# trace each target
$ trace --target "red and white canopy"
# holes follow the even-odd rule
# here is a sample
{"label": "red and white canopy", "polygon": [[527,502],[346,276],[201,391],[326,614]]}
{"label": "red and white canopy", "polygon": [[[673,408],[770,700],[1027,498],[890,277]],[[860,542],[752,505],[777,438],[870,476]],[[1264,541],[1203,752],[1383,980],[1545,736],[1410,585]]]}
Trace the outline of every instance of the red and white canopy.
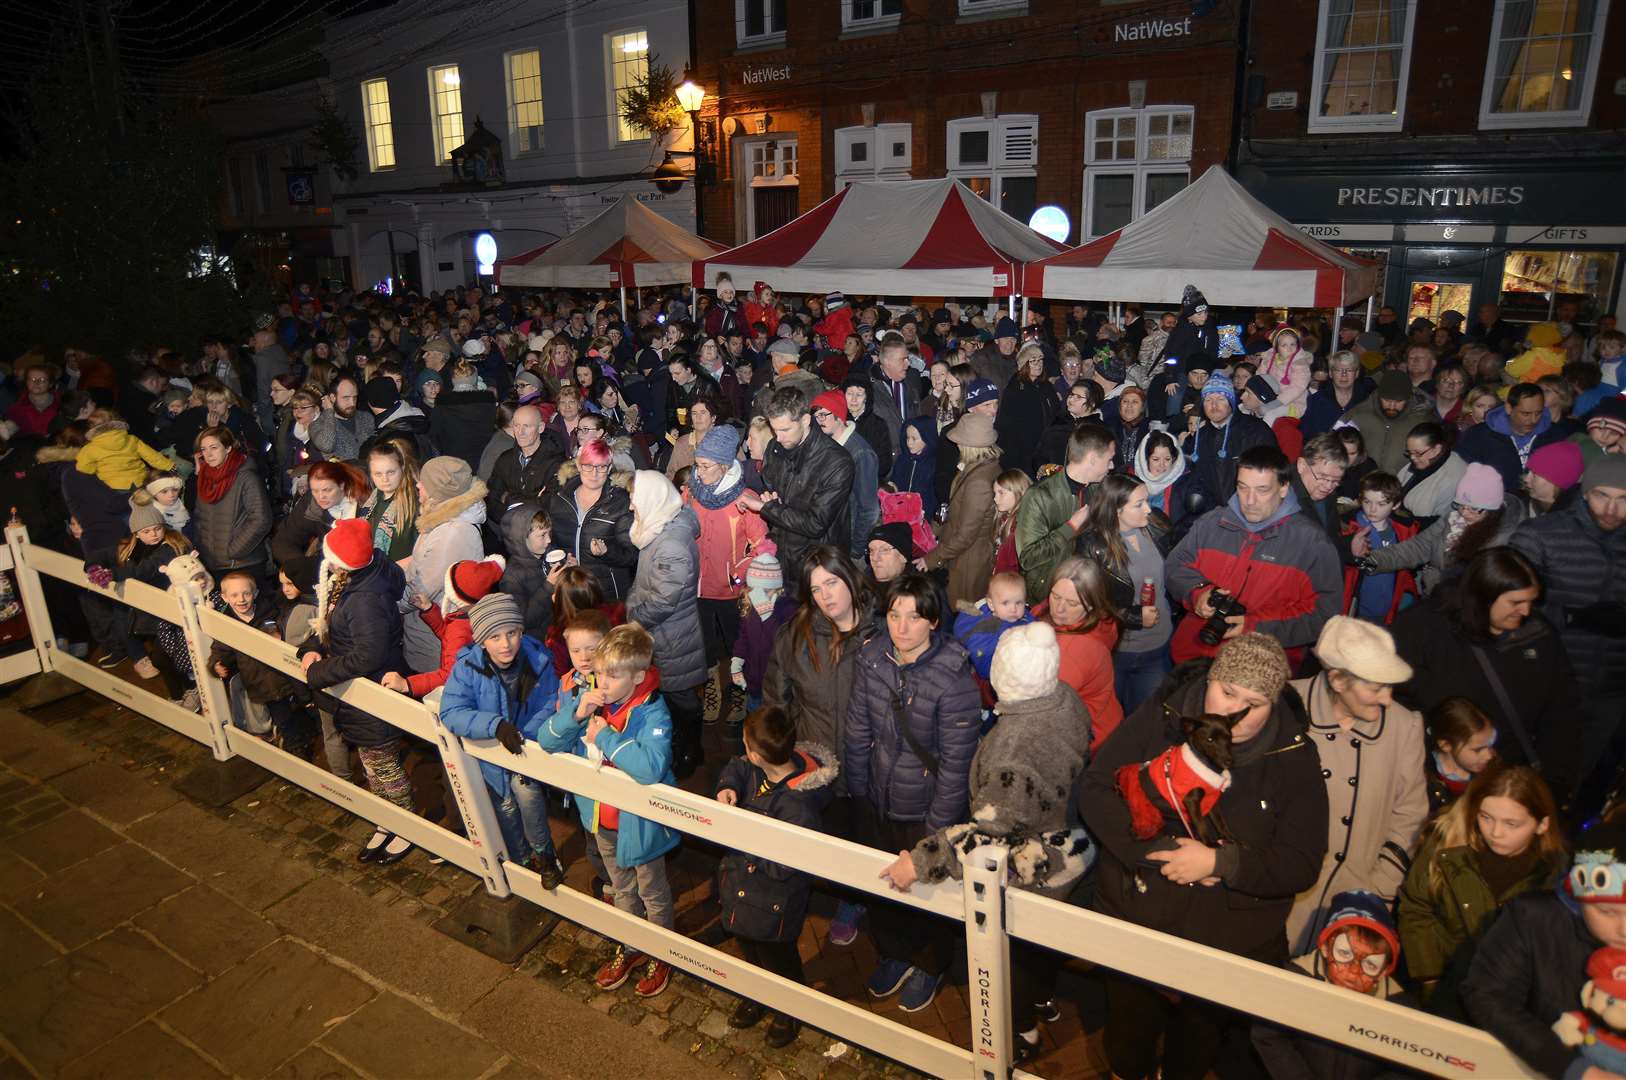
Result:
{"label": "red and white canopy", "polygon": [[693,261],[710,256],[722,248],[693,234],[648,208],[631,195],[624,195],[598,215],[565,238],[499,262],[494,270],[499,286],[587,288],[610,288],[683,284],[689,280]]}
{"label": "red and white canopy", "polygon": [[1250,195],[1237,181],[1216,164],[1199,179],[1143,217],[1104,237],[1029,266],[1024,288],[1030,295],[1058,299],[1177,303],[1187,282],[1196,285],[1210,304],[1230,306],[1282,306],[1336,308],[1369,297],[1376,288],[1377,267],[1309,237]]}
{"label": "red and white canopy", "polygon": [[844,292],[920,296],[1002,296],[1021,291],[1023,267],[1062,248],[986,201],[955,179],[855,183],[778,229],[749,243],[694,262],[692,283],[697,287],[714,287],[719,275],[727,273],[738,282],[766,281],[778,290],[792,292]]}

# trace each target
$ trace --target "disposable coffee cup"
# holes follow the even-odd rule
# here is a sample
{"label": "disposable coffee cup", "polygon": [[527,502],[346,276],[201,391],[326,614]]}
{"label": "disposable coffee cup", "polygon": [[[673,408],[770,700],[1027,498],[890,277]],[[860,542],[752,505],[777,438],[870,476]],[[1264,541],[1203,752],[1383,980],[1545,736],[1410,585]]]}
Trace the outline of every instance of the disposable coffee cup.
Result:
{"label": "disposable coffee cup", "polygon": [[553,549],[548,552],[545,557],[546,564],[550,572],[559,568],[565,561],[567,557],[567,553],[562,549]]}

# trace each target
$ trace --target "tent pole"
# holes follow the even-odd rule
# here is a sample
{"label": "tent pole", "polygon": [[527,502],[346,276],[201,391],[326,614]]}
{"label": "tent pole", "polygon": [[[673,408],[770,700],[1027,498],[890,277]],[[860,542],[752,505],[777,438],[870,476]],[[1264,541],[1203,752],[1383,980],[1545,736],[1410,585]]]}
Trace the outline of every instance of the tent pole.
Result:
{"label": "tent pole", "polygon": [[690,312],[692,318],[698,307],[698,287],[691,285],[691,295]]}
{"label": "tent pole", "polygon": [[1366,306],[1365,323],[1365,330],[1370,331],[1373,325],[1375,301],[1375,294],[1369,295]]}
{"label": "tent pole", "polygon": [[1021,309],[1021,319],[1019,325],[1019,334],[1024,331],[1028,323],[1029,307],[1029,299],[1025,294],[1022,298]]}
{"label": "tent pole", "polygon": [[1014,292],[1008,295],[1007,315],[1014,320],[1016,316],[1016,295]]}

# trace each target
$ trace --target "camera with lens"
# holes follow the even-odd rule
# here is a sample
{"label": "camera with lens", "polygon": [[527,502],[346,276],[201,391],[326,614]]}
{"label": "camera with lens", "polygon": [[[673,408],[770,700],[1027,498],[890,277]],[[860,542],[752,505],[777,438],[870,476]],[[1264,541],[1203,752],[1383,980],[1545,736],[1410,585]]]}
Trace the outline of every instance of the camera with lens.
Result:
{"label": "camera with lens", "polygon": [[1212,613],[1199,630],[1198,637],[1202,644],[1209,647],[1218,647],[1230,628],[1227,621],[1229,618],[1246,614],[1247,609],[1243,603],[1223,590],[1216,588],[1209,593],[1209,603],[1212,609]]}

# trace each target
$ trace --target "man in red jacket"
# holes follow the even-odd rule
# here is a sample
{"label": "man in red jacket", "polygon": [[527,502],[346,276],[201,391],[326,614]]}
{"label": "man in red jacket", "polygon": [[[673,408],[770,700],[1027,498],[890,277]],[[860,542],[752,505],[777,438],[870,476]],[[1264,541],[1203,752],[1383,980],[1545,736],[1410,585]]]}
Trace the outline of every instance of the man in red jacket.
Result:
{"label": "man in red jacket", "polygon": [[1292,487],[1293,470],[1285,455],[1274,446],[1257,446],[1246,450],[1238,460],[1236,490],[1226,505],[1203,514],[1167,559],[1167,588],[1194,615],[1179,622],[1170,645],[1175,662],[1216,653],[1219,641],[1208,645],[1198,636],[1215,612],[1216,590],[1242,605],[1242,612],[1226,616],[1219,642],[1256,630],[1275,638],[1292,654],[1314,643],[1327,619],[1338,613],[1343,592],[1340,558],[1326,533],[1302,514]]}

